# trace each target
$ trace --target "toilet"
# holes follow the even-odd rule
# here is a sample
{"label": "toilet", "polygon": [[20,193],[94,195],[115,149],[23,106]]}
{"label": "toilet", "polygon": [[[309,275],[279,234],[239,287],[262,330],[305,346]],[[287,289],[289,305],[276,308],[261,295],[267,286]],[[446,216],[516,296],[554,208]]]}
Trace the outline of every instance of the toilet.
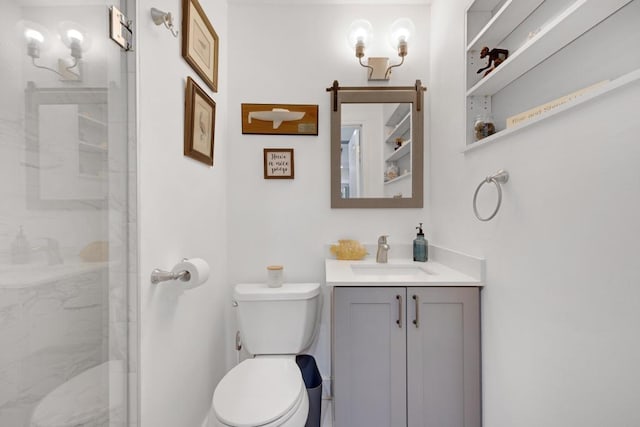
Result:
{"label": "toilet", "polygon": [[303,427],[306,423],[309,407],[308,397],[303,379],[295,356],[311,345],[319,318],[319,283],[286,283],[279,287],[273,288],[263,284],[239,284],[235,286],[233,297],[237,305],[237,318],[243,345],[253,357],[238,364],[226,374],[215,389],[209,421],[209,427]]}

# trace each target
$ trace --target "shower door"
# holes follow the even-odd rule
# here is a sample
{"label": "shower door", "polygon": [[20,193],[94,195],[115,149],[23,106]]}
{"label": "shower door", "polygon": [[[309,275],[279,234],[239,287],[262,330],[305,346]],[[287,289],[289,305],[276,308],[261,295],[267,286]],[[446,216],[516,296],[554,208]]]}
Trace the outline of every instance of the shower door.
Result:
{"label": "shower door", "polygon": [[133,96],[135,79],[133,54],[124,51],[109,38],[109,7],[113,5],[126,13],[127,1],[1,0],[0,7],[0,427],[93,426],[123,427],[137,425],[136,340],[137,321],[135,284],[136,270],[135,207],[136,170]]}

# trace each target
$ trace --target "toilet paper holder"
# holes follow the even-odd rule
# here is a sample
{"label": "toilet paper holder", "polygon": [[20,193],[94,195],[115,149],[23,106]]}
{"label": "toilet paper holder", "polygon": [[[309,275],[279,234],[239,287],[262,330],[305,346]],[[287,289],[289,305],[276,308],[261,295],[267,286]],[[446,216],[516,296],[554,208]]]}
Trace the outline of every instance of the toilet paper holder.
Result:
{"label": "toilet paper holder", "polygon": [[[179,280],[185,282],[189,281],[191,279],[191,275],[188,270],[183,270],[178,272],[168,271],[156,268],[151,273],[151,283],[156,284],[167,281],[174,280]],[[184,262],[188,261],[187,257],[182,259],[183,263]]]}

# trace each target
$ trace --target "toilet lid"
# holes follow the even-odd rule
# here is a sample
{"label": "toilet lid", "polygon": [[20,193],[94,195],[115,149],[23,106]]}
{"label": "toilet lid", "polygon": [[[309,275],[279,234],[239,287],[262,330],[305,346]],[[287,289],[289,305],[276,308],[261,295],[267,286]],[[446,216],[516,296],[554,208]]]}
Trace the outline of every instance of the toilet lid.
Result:
{"label": "toilet lid", "polygon": [[283,416],[292,409],[299,400],[299,397],[305,390],[300,371],[293,358],[281,358],[259,357],[246,360],[242,362],[227,373],[217,386],[213,398],[213,408],[218,419],[228,425],[240,427],[259,426],[269,423]]}

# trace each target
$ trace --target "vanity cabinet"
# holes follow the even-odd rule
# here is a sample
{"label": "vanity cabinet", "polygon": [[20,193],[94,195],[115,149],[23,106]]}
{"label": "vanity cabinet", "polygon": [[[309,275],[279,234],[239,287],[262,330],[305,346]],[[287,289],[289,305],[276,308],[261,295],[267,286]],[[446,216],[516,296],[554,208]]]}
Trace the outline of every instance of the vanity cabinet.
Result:
{"label": "vanity cabinet", "polygon": [[335,427],[401,427],[477,427],[481,425],[480,395],[480,372],[479,287],[335,287],[334,292],[333,350]]}

